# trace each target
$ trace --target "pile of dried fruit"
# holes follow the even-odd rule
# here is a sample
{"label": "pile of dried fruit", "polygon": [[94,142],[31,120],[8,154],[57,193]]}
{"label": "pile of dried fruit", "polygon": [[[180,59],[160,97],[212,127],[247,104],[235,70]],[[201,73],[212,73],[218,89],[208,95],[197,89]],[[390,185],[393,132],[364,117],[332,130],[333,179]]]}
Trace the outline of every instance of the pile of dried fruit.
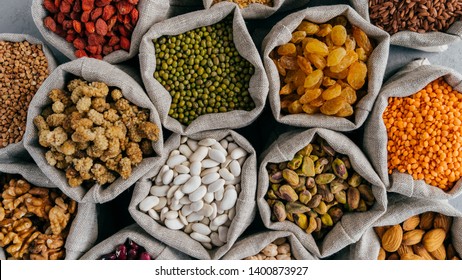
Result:
{"label": "pile of dried fruit", "polygon": [[213,0],[213,4],[214,4],[225,1],[232,2],[238,4],[240,8],[245,8],[252,4],[260,4],[268,6],[273,6],[273,1],[271,0]]}
{"label": "pile of dried fruit", "polygon": [[276,48],[270,55],[280,74],[281,84],[280,94],[282,111],[291,114],[305,113],[310,114],[320,113],[340,117],[348,117],[354,114],[354,104],[366,94],[365,88],[368,70],[366,63],[373,50],[373,46],[367,35],[358,27],[350,25],[345,17],[340,16],[324,24],[319,25],[308,21],[303,21],[292,34],[292,38],[290,42]]}
{"label": "pile of dried fruit", "polygon": [[145,249],[145,248],[139,245],[131,239],[127,239],[125,243],[117,246],[115,251],[106,255],[102,256],[100,260],[151,260],[153,259]]}
{"label": "pile of dried fruit", "polygon": [[67,235],[68,236],[71,223],[76,214],[77,208],[76,202],[70,199],[59,190],[32,186],[25,180],[16,176],[5,175],[1,175],[0,182],[2,189],[0,208],[0,246],[4,248],[10,259],[51,260],[64,259],[65,255],[65,250],[64,246]]}
{"label": "pile of dried fruit", "polygon": [[406,30],[423,33],[431,31],[446,31],[454,22],[459,21],[462,14],[462,2],[453,0],[441,0],[437,1],[421,0],[393,1],[385,0],[369,0],[369,8],[370,20],[375,25],[391,34]]}
{"label": "pile of dried fruit", "polygon": [[394,170],[412,175],[415,180],[424,180],[428,184],[442,189],[446,191],[450,190],[462,176],[462,154],[460,150],[462,143],[462,93],[455,90],[441,78],[434,81],[418,92],[408,97],[395,97],[389,98],[389,103],[383,114],[383,118],[388,134],[388,168],[390,175]]}
{"label": "pile of dried fruit", "polygon": [[297,152],[291,161],[274,164],[270,163],[267,167],[270,184],[267,194],[267,202],[272,209],[274,221],[282,222],[287,219],[295,223],[318,241],[322,239],[342,217],[345,212],[360,212],[367,211],[375,202],[375,198],[372,192],[371,185],[352,169],[348,156],[336,153],[322,138],[317,137],[313,142]]}
{"label": "pile of dried fruit", "polygon": [[239,54],[233,41],[233,28],[232,17],[229,16],[220,22],[209,26],[199,28],[174,36],[164,36],[154,40],[156,56],[156,70],[153,77],[170,93],[172,100],[169,115],[183,124],[188,125],[195,119],[201,115],[212,113],[228,112],[234,110],[245,110],[250,111],[256,107],[249,93],[249,83],[255,68]]}
{"label": "pile of dried fruit", "polygon": [[87,183],[91,186],[95,181],[101,185],[114,182],[117,173],[125,180],[132,174],[132,167],[139,165],[144,157],[153,155],[152,141],[158,141],[159,129],[157,125],[149,121],[149,113],[147,109],[140,108],[124,98],[121,91],[115,87],[111,89],[103,82],[88,82],[77,79],[71,81],[67,86],[69,93],[59,89],[54,89],[49,93],[49,97],[53,102],[51,106],[45,108],[41,114],[34,118],[34,124],[38,128],[39,144],[47,149],[45,156],[47,161],[50,165],[66,171],[66,177],[70,186],[75,187]]}
{"label": "pile of dried fruit", "polygon": [[80,57],[87,56],[100,59],[114,51],[122,49],[128,51],[130,48],[130,39],[139,17],[139,13],[137,9],[138,0],[44,0],[43,5],[50,14],[44,18],[44,26],[61,37],[65,38],[67,42],[72,43],[76,49],[75,56]]}
{"label": "pile of dried fruit", "polygon": [[451,236],[450,231],[452,224],[452,218],[438,213],[430,212],[426,212],[422,214],[410,217],[402,223],[397,225],[377,227],[374,229],[381,241],[381,246],[378,258],[380,260],[439,260],[459,260],[460,258],[451,243]]}
{"label": "pile of dried fruit", "polygon": [[266,246],[265,248],[261,250],[259,254],[245,258],[244,260],[292,260],[290,244],[288,243],[286,238],[279,238],[274,241]]}
{"label": "pile of dried fruit", "polygon": [[0,148],[21,141],[25,131],[27,112],[30,102],[43,81],[48,77],[48,62],[41,45],[31,44],[27,41],[21,42],[12,42],[0,41]]}

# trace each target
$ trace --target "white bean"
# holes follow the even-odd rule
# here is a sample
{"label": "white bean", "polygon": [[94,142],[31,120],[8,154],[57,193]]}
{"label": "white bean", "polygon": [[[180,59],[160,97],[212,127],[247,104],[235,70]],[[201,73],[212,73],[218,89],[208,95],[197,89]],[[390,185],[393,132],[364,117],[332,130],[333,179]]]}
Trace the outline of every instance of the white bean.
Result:
{"label": "white bean", "polygon": [[230,181],[234,179],[235,178],[233,174],[231,174],[229,170],[225,168],[223,168],[219,170],[219,173],[222,178],[226,181]]}
{"label": "white bean", "polygon": [[145,212],[146,212],[156,206],[159,202],[159,198],[156,196],[147,196],[144,200],[139,203],[139,207],[140,211]]}
{"label": "white bean", "polygon": [[237,144],[233,142],[229,142],[227,149],[228,153],[228,154],[233,153],[231,152],[239,146]]}
{"label": "white bean", "polygon": [[176,219],[178,216],[178,211],[176,211],[170,210],[172,211],[167,211],[169,212],[165,213],[164,217],[167,219]]}
{"label": "white bean", "polygon": [[202,183],[206,185],[208,185],[214,182],[220,178],[220,175],[217,173],[211,173],[209,174],[208,174],[203,177],[202,178]]}
{"label": "white bean", "polygon": [[212,215],[208,218],[212,220],[216,218],[217,214],[217,206],[215,202],[211,203],[211,205],[213,209]]}
{"label": "white bean", "polygon": [[180,145],[179,149],[180,153],[187,157],[190,157],[191,156],[193,152],[192,151],[189,147],[188,145],[182,144],[184,145]]}
{"label": "white bean", "polygon": [[180,139],[180,143],[182,144],[186,143],[186,142],[188,139],[188,137],[184,136],[183,135]]}
{"label": "white bean", "polygon": [[159,199],[159,203],[153,208],[154,210],[159,211],[166,206],[167,202],[167,198],[163,197],[160,197]]}
{"label": "white bean", "polygon": [[175,166],[174,170],[180,174],[186,174],[190,173],[190,170],[187,166],[183,165],[178,165],[176,166]]}
{"label": "white bean", "polygon": [[207,236],[194,231],[190,234],[191,238],[192,238],[199,242],[203,242],[207,243],[211,242],[211,239]]}
{"label": "white bean", "polygon": [[177,218],[175,219],[166,219],[164,223],[166,227],[173,230],[177,230],[182,229],[185,225]]}
{"label": "white bean", "polygon": [[231,158],[237,160],[235,159],[239,159],[246,156],[247,154],[247,153],[243,148],[239,147],[238,147],[232,151],[231,154]]}
{"label": "white bean", "polygon": [[180,188],[179,187],[178,185],[173,185],[175,186],[170,187],[168,190],[166,195],[167,199],[171,199],[176,191]]}
{"label": "white bean", "polygon": [[204,177],[209,174],[213,173],[217,173],[220,168],[219,166],[215,166],[217,167],[208,168],[203,170],[200,174],[201,177]]}
{"label": "white bean", "polygon": [[177,189],[174,194],[174,198],[178,200],[180,200],[185,194],[179,189]]}
{"label": "white bean", "polygon": [[221,151],[217,149],[210,149],[208,154],[211,160],[215,161],[217,164],[218,165],[226,161],[226,155]]}
{"label": "white bean", "polygon": [[189,205],[185,205],[181,210],[182,215],[186,217],[190,215],[193,211],[191,210]]}
{"label": "white bean", "polygon": [[165,219],[165,212],[166,214],[169,210],[169,209],[168,207],[164,207],[164,209],[163,207],[160,213],[160,217],[161,221],[164,221]]}
{"label": "white bean", "polygon": [[208,153],[209,148],[207,147],[201,146],[190,156],[190,160],[191,162],[196,161],[200,161],[204,160]]}
{"label": "white bean", "polygon": [[210,234],[211,232],[210,228],[202,223],[194,223],[192,226],[192,230],[195,232],[199,233],[206,236]]}
{"label": "white bean", "polygon": [[158,185],[160,185],[162,183],[162,179],[164,174],[168,169],[169,171],[169,167],[166,165],[164,165],[160,170],[155,180],[155,184]]}
{"label": "white bean", "polygon": [[190,223],[188,223],[183,230],[186,234],[188,234],[192,232],[192,224]]}
{"label": "white bean", "polygon": [[218,226],[218,230],[219,238],[221,241],[226,243],[227,241],[228,230],[229,228],[224,226],[220,226],[219,228]]}
{"label": "white bean", "polygon": [[187,221],[191,223],[200,221],[201,220],[205,217],[204,216],[197,213],[191,213],[191,214],[187,216]]}
{"label": "white bean", "polygon": [[212,224],[218,226],[220,226],[226,223],[228,219],[228,218],[227,214],[222,214],[216,217],[216,218],[212,220]]}
{"label": "white bean", "polygon": [[160,220],[160,217],[158,213],[153,209],[149,209],[148,211],[148,215],[153,219],[157,221]]}
{"label": "white bean", "polygon": [[221,188],[215,192],[214,195],[215,199],[217,202],[222,200],[224,195],[224,190],[225,192],[224,188]]}
{"label": "white bean", "polygon": [[229,165],[229,169],[230,171],[235,177],[240,176],[241,172],[241,167],[237,161],[235,160],[233,160]]}
{"label": "white bean", "polygon": [[181,174],[174,178],[173,183],[175,185],[181,185],[186,183],[191,177],[191,175],[189,174]]}
{"label": "white bean", "polygon": [[215,139],[211,138],[206,138],[201,140],[200,140],[198,144],[201,146],[205,146],[208,147],[213,145],[217,143],[217,141]]}
{"label": "white bean", "polygon": [[154,196],[160,197],[164,197],[166,196],[168,191],[170,188],[170,186],[152,186],[150,190],[150,194],[152,194]]}
{"label": "white bean", "polygon": [[205,242],[201,242],[201,244],[205,249],[210,250],[213,248],[212,244],[210,243]]}
{"label": "white bean", "polygon": [[211,203],[214,199],[214,194],[210,192],[207,192],[203,199],[205,199],[203,200],[207,203]]}
{"label": "white bean", "polygon": [[201,183],[201,178],[198,176],[192,176],[181,188],[181,191],[182,189],[183,193],[188,194],[193,192],[198,188],[200,187]]}
{"label": "white bean", "polygon": [[192,139],[188,139],[187,142],[188,147],[192,150],[191,151],[195,152],[198,148],[198,144],[197,141],[196,141]]}
{"label": "white bean", "polygon": [[229,154],[228,153],[225,147],[220,144],[222,143],[217,143],[213,145],[212,144],[211,148],[219,151],[222,152],[225,157]]}
{"label": "white bean", "polygon": [[177,150],[172,150],[169,155],[169,157],[173,157],[180,154],[181,153]]}
{"label": "white bean", "polygon": [[212,233],[211,233],[210,237],[213,245],[217,246],[218,247],[222,246],[226,243],[224,243],[219,239],[219,237],[218,233],[214,232]]}
{"label": "white bean", "polygon": [[202,162],[202,168],[211,168],[219,165],[221,164],[213,159],[204,159]]}
{"label": "white bean", "polygon": [[193,210],[193,212],[197,212],[201,210],[204,205],[204,202],[201,200],[200,200],[193,202],[190,206],[191,210]]}
{"label": "white bean", "polygon": [[[177,165],[179,165],[187,160],[187,158],[183,155],[180,154],[170,157],[167,161],[167,165],[171,168],[173,168]],[[179,151],[177,152],[179,153]]]}
{"label": "white bean", "polygon": [[204,204],[202,208],[199,212],[199,214],[204,215],[206,217],[210,217],[213,213],[213,208],[212,206],[208,204]]}
{"label": "white bean", "polygon": [[228,216],[230,220],[233,220],[236,215],[236,210],[235,210],[236,208],[234,207],[232,208],[228,211]]}
{"label": "white bean", "polygon": [[202,185],[203,186],[201,186],[193,192],[194,193],[189,194],[189,199],[192,203],[193,202],[197,201],[203,198],[207,192],[207,191],[206,187]]}
{"label": "white bean", "polygon": [[187,220],[183,215],[181,211],[178,211],[178,215],[181,222],[186,226],[189,224]]}
{"label": "white bean", "polygon": [[228,141],[225,139],[224,139],[219,142],[221,146],[225,149],[227,149],[228,145]]}
{"label": "white bean", "polygon": [[219,179],[217,180],[211,184],[208,185],[208,192],[212,192],[211,193],[215,192],[224,187],[225,181],[224,179]]}
{"label": "white bean", "polygon": [[188,205],[192,203],[191,202],[188,197],[189,196],[183,196],[180,200],[180,204],[184,205]]}
{"label": "white bean", "polygon": [[174,174],[173,170],[170,169],[168,170],[163,174],[162,178],[162,182],[165,186],[166,185],[170,184],[173,178]]}
{"label": "white bean", "polygon": [[197,161],[193,161],[195,162],[191,162],[190,169],[190,173],[192,176],[196,176],[200,175],[202,166],[201,162]]}
{"label": "white bean", "polygon": [[229,157],[227,157],[225,161],[226,162],[224,162],[219,166],[222,168],[227,168],[231,162],[232,161],[234,161]]}
{"label": "white bean", "polygon": [[237,199],[237,193],[235,189],[234,188],[230,188],[226,190],[225,191],[223,197],[219,205],[219,208],[225,211],[230,209],[234,207],[236,203]]}

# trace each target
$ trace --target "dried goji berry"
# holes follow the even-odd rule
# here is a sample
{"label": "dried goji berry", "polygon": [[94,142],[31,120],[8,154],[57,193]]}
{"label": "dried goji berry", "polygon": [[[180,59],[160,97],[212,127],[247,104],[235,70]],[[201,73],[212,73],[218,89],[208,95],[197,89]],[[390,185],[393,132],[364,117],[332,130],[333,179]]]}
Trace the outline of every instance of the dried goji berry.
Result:
{"label": "dried goji berry", "polygon": [[128,31],[133,31],[134,27],[131,23],[128,23],[124,25],[125,29]]}
{"label": "dried goji berry", "polygon": [[96,32],[97,33],[100,35],[105,36],[107,33],[108,29],[107,25],[105,21],[101,19],[98,19],[96,22],[95,26]]}
{"label": "dried goji berry", "polygon": [[90,55],[91,58],[95,58],[96,59],[101,60],[104,58],[99,54],[95,54],[97,55]]}
{"label": "dried goji berry", "polygon": [[78,51],[77,49],[74,53],[77,58],[79,58],[87,56],[87,52],[86,54],[85,50],[84,50],[79,49]]}
{"label": "dried goji berry", "polygon": [[67,42],[72,43],[74,40],[76,36],[74,35],[76,34],[68,34],[65,39],[66,39]]}
{"label": "dried goji berry", "polygon": [[60,7],[60,11],[64,13],[65,13],[65,14],[70,12],[72,7],[71,6],[69,3],[65,2],[61,2]]}
{"label": "dried goji berry", "polygon": [[44,19],[44,23],[45,27],[46,27],[53,32],[55,32],[57,30],[56,26],[56,22],[54,21],[52,17],[49,16]]}
{"label": "dried goji berry", "polygon": [[91,21],[95,21],[101,16],[103,12],[103,8],[98,8],[94,9],[91,13]]}
{"label": "dried goji berry", "polygon": [[56,25],[56,29],[55,33],[60,36],[63,37],[67,36],[66,35],[66,33],[63,29],[61,25]]}
{"label": "dried goji berry", "polygon": [[45,9],[49,11],[49,12],[54,14],[54,13],[58,12],[58,8],[55,5],[53,1],[49,0],[44,0],[43,5]]}
{"label": "dried goji berry", "polygon": [[87,32],[91,34],[95,32],[95,24],[92,22],[89,22],[85,23],[85,28]]}
{"label": "dried goji berry", "polygon": [[117,8],[119,13],[123,15],[129,14],[134,7],[133,5],[124,0],[125,1],[121,1],[116,4]]}
{"label": "dried goji berry", "polygon": [[71,12],[70,14],[70,18],[73,20],[75,20],[79,19],[80,15],[79,13],[75,12]]}
{"label": "dried goji berry", "polygon": [[73,29],[73,27],[72,20],[64,20],[62,25],[64,30]]}
{"label": "dried goji berry", "polygon": [[98,7],[103,7],[111,3],[111,0],[96,0],[95,5]]}
{"label": "dried goji berry", "polygon": [[76,12],[81,12],[82,8],[81,10],[81,5],[80,0],[75,0],[74,6],[73,7],[73,11]]}
{"label": "dried goji berry", "polygon": [[135,8],[130,12],[131,22],[134,25],[136,25],[137,22],[139,17],[139,13],[137,9]]}
{"label": "dried goji berry", "polygon": [[80,33],[82,31],[82,27],[80,22],[76,20],[73,20],[72,23],[74,30],[78,33]]}
{"label": "dried goji berry", "polygon": [[82,0],[82,9],[85,11],[91,11],[94,7],[94,0]]}
{"label": "dried goji berry", "polygon": [[76,38],[73,42],[74,47],[77,49],[84,49],[86,47],[86,43],[84,39],[79,37],[80,38]]}
{"label": "dried goji berry", "polygon": [[134,5],[138,4],[139,0],[128,0],[129,3],[133,5]]}
{"label": "dried goji berry", "polygon": [[122,24],[123,23],[125,25],[130,23],[131,21],[130,15],[125,15],[123,18]]}
{"label": "dried goji berry", "polygon": [[105,41],[104,37],[97,34],[90,34],[87,41],[89,45],[101,45],[105,43]]}
{"label": "dried goji berry", "polygon": [[121,49],[120,45],[115,45],[113,48],[114,51],[119,50]]}
{"label": "dried goji berry", "polygon": [[61,0],[54,0],[54,5],[57,7],[59,7],[61,3]]}
{"label": "dried goji berry", "polygon": [[81,22],[85,23],[89,21],[90,19],[90,11],[84,11],[81,16]]}
{"label": "dried goji berry", "polygon": [[113,52],[113,48],[110,46],[104,46],[103,49],[102,53],[105,55],[107,55],[112,52]]}
{"label": "dried goji berry", "polygon": [[112,47],[118,44],[120,40],[119,37],[113,36],[112,36],[109,41],[108,44],[108,45]]}
{"label": "dried goji berry", "polygon": [[104,7],[102,17],[103,20],[107,21],[114,15],[116,11],[115,7],[111,5],[108,5]]}
{"label": "dried goji berry", "polygon": [[128,32],[125,28],[124,26],[120,25],[118,27],[119,32],[122,36],[127,37],[129,36]]}
{"label": "dried goji berry", "polygon": [[65,19],[65,15],[62,13],[60,12],[57,14],[56,21],[58,24],[62,24]]}
{"label": "dried goji berry", "polygon": [[98,46],[96,45],[89,45],[91,46],[86,46],[86,48],[85,48],[89,53],[93,54],[97,54],[98,48]]}
{"label": "dried goji berry", "polygon": [[117,22],[117,16],[114,16],[112,17],[107,21],[108,31],[111,31]]}
{"label": "dried goji berry", "polygon": [[66,2],[72,5],[73,3],[74,5],[75,0],[63,0]]}
{"label": "dried goji berry", "polygon": [[122,49],[129,51],[130,47],[130,41],[125,37],[120,37],[120,45]]}

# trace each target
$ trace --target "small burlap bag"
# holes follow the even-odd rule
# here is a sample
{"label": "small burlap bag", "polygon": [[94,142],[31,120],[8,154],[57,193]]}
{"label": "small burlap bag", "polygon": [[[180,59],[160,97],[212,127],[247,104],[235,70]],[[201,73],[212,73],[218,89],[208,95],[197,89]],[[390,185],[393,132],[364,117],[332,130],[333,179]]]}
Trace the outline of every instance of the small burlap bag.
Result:
{"label": "small burlap bag", "polygon": [[[43,42],[32,36],[26,34],[22,34],[2,33],[0,36],[0,41],[15,42],[21,42],[26,41],[32,44],[38,44],[42,46],[43,53],[46,57],[48,63],[48,67],[49,75],[57,67],[57,63],[51,51]],[[23,157],[28,155],[24,147],[23,139],[20,142],[12,144],[0,149],[0,161],[8,160],[12,158],[19,157]]]}
{"label": "small burlap bag", "polygon": [[190,139],[198,140],[208,138],[212,138],[220,141],[228,136],[232,137],[237,145],[247,151],[248,156],[242,166],[241,180],[240,185],[241,190],[238,196],[236,204],[236,214],[232,221],[228,231],[226,244],[211,250],[208,250],[181,230],[172,230],[158,223],[147,214],[139,210],[138,205],[149,193],[154,180],[162,167],[165,163],[171,151],[177,149],[180,145],[181,136],[175,133],[166,141],[163,154],[162,160],[151,165],[149,172],[138,181],[135,187],[132,199],[129,206],[129,212],[136,222],[145,230],[155,238],[165,244],[197,259],[219,259],[228,251],[237,239],[252,222],[255,216],[256,210],[256,204],[255,200],[257,173],[256,172],[256,154],[250,143],[243,137],[234,131],[228,130],[213,131],[200,133],[189,136]]}
{"label": "small burlap bag", "polygon": [[[128,60],[137,55],[141,39],[146,32],[154,23],[162,21],[166,18],[169,7],[169,1],[163,0],[140,0],[137,6],[139,13],[139,18],[130,38],[128,38],[131,42],[129,51],[122,50],[114,51],[108,55],[104,56],[103,60],[109,63],[114,64]],[[43,7],[43,0],[33,0],[31,8],[32,17],[36,26],[42,35],[48,42],[71,60],[78,59],[74,54],[76,50],[72,43],[67,42],[64,38],[54,33],[44,26],[43,20],[48,15],[48,11]]]}
{"label": "small burlap bag", "polygon": [[[274,0],[272,6],[269,6],[261,4],[252,4],[245,8],[242,8],[241,11],[244,19],[263,19],[267,18],[276,13],[294,9],[299,8],[307,4],[311,0]],[[209,9],[213,5],[218,5],[221,3],[213,4],[214,0],[203,0],[204,8]],[[226,0],[222,1],[225,2]]]}
{"label": "small burlap bag", "polygon": [[410,197],[417,197],[431,199],[449,199],[458,196],[462,191],[462,180],[457,181],[455,185],[449,192],[445,192],[440,188],[426,184],[423,180],[414,180],[412,176],[404,173],[399,173],[396,169],[390,176],[388,173],[387,156],[388,158],[387,144],[388,140],[387,131],[382,117],[383,113],[388,105],[388,98],[393,97],[405,97],[410,96],[427,86],[431,82],[441,77],[456,90],[462,93],[462,75],[451,69],[439,66],[430,65],[426,59],[413,61],[394,76],[384,85],[378,97],[373,110],[365,125],[364,136],[364,147],[365,151],[378,174],[384,183],[388,191],[398,193]]}
{"label": "small burlap bag", "polygon": [[462,212],[456,209],[444,200],[433,200],[433,201],[416,198],[408,198],[397,194],[389,195],[389,202],[386,213],[370,228],[366,230],[366,231],[359,241],[350,247],[350,259],[359,260],[376,260],[378,256],[381,245],[381,241],[372,227],[395,225],[399,224],[412,216],[421,214],[427,212],[434,212],[454,217],[452,226],[450,232],[452,239],[452,243],[457,253],[461,256],[462,254]]}
{"label": "small burlap bag", "polygon": [[[28,113],[27,125],[24,139],[26,148],[45,175],[53,181],[66,195],[79,202],[103,203],[111,200],[130,187],[142,176],[149,170],[149,165],[157,161],[159,156],[144,158],[140,164],[133,168],[131,176],[125,180],[120,177],[107,187],[103,187],[95,183],[92,187],[88,190],[81,186],[73,188],[69,187],[64,171],[49,165],[45,158],[46,149],[41,146],[38,142],[38,131],[33,123],[33,119],[42,112],[43,109],[51,103],[48,93],[53,89],[65,89],[68,82],[73,78],[78,77],[90,82],[95,81],[103,82],[110,86],[119,88],[126,99],[139,107],[149,109],[150,113],[149,120],[161,128],[159,117],[156,110],[139,84],[130,76],[116,67],[106,62],[89,58],[82,58],[59,66],[45,81],[31,102]],[[153,143],[153,148],[157,156],[160,155],[163,149],[163,141],[162,130],[159,131],[159,140]]]}
{"label": "small burlap bag", "polygon": [[[293,233],[304,247],[316,257],[321,258],[327,257],[339,251],[348,245],[356,242],[369,227],[385,212],[387,200],[385,188],[369,162],[360,149],[348,138],[340,133],[320,128],[303,131],[294,131],[283,134],[263,153],[258,176],[257,203],[262,220],[266,227],[273,230],[287,231]],[[294,223],[287,220],[283,222],[273,222],[271,219],[272,212],[265,198],[269,184],[269,175],[266,168],[269,163],[278,163],[290,161],[298,151],[311,142],[316,134],[323,139],[337,152],[348,156],[351,163],[352,168],[367,181],[372,184],[372,191],[376,200],[374,205],[367,212],[357,212],[345,213],[341,219],[324,238],[321,244],[317,245],[312,235],[307,233]]]}
{"label": "small burlap bag", "polygon": [[[268,83],[261,59],[257,49],[250,36],[240,11],[236,5],[229,3],[225,3],[209,9],[190,13],[166,20],[153,26],[146,34],[143,38],[140,47],[140,61],[141,73],[145,87],[152,101],[158,110],[163,126],[172,131],[184,135],[189,135],[200,132],[209,130],[229,128],[231,129],[244,127],[253,122],[260,114],[264,107],[268,90]],[[156,57],[154,44],[152,40],[167,35],[178,35],[197,28],[214,24],[219,22],[226,18],[229,14],[233,14],[233,40],[240,55],[254,66],[255,70],[250,82],[248,91],[255,104],[255,108],[251,111],[239,110],[230,111],[225,113],[213,113],[202,115],[195,119],[190,125],[186,126],[168,115],[172,99],[170,94],[153,76],[156,69]]]}
{"label": "small burlap bag", "polygon": [[137,225],[133,224],[121,230],[98,244],[92,248],[79,259],[84,260],[99,260],[103,255],[111,253],[115,251],[118,245],[125,243],[127,239],[131,239],[140,246],[144,247],[151,257],[156,260],[185,260],[190,259],[190,257],[176,250],[171,248],[156,240]]}
{"label": "small burlap bag", "polygon": [[[389,35],[385,32],[367,22],[350,7],[346,5],[335,5],[333,6],[322,6],[305,9],[294,13],[286,17],[275,25],[265,38],[263,44],[263,59],[269,82],[269,101],[274,116],[277,121],[284,124],[301,127],[319,127],[326,128],[338,131],[349,131],[357,129],[363,124],[372,108],[381,87],[384,73],[386,68],[389,49]],[[292,37],[292,33],[304,19],[316,23],[324,23],[340,15],[345,16],[350,23],[361,28],[376,45],[367,62],[367,93],[354,107],[354,120],[344,118],[324,115],[320,113],[311,115],[305,113],[299,114],[290,114],[284,115],[281,111],[281,105],[279,92],[281,88],[281,84],[279,74],[276,66],[269,55],[273,49],[290,41]]]}
{"label": "small burlap bag", "polygon": [[292,258],[298,260],[316,260],[316,258],[307,251],[300,242],[293,234],[289,232],[277,231],[270,231],[268,230],[248,236],[244,237],[237,242],[235,244],[229,251],[226,255],[220,259],[227,260],[241,260],[251,256],[257,255],[262,250],[269,244],[279,238],[287,238],[290,245]]}
{"label": "small burlap bag", "polygon": [[[428,52],[441,52],[447,50],[449,45],[460,41],[462,34],[462,22],[456,20],[446,32],[433,32],[421,33],[409,31],[400,31],[390,36],[390,44],[399,46],[406,47]],[[350,3],[359,14],[365,19],[370,22],[369,5],[368,0],[350,0]]]}
{"label": "small burlap bag", "polygon": [[[64,247],[66,251],[65,256],[65,260],[76,260],[92,247],[98,236],[98,226],[96,205],[91,203],[78,203],[77,209],[77,213],[72,222],[69,234],[66,239]],[[31,184],[39,187],[50,188],[57,188],[41,171],[35,163],[19,161],[18,162],[4,163],[0,163],[0,174],[18,174]],[[0,259],[5,261],[6,257],[4,249],[0,247]]]}

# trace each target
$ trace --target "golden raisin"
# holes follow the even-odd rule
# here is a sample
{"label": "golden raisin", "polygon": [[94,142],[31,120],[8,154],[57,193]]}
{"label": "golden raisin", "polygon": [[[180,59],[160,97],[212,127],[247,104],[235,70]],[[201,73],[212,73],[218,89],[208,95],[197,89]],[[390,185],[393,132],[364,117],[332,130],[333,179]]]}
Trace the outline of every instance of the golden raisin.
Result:
{"label": "golden raisin", "polygon": [[323,91],[322,94],[323,99],[327,101],[335,98],[341,95],[342,90],[340,85],[338,84],[336,84],[332,86]]}
{"label": "golden raisin", "polygon": [[322,92],[321,89],[309,89],[307,90],[306,90],[303,96],[299,100],[301,104],[305,104],[309,103],[317,98],[321,96]]}
{"label": "golden raisin", "polygon": [[330,70],[335,73],[337,73],[341,72],[345,70],[356,61],[358,60],[358,56],[356,52],[354,51],[347,51],[346,55],[345,56],[340,63],[334,66],[330,67]]}
{"label": "golden raisin", "polygon": [[336,114],[343,108],[344,104],[347,104],[345,99],[343,96],[339,96],[333,99],[329,100],[328,100],[321,106],[320,110],[323,114],[328,115],[334,115]]}
{"label": "golden raisin", "polygon": [[354,26],[352,27],[353,35],[353,36],[357,43],[359,47],[363,48],[366,53],[369,54],[372,52],[372,45],[366,33],[358,27]]}
{"label": "golden raisin", "polygon": [[342,47],[339,47],[330,52],[327,59],[327,66],[334,66],[340,63],[343,58],[344,58],[346,54],[346,50]]}
{"label": "golden raisin", "polygon": [[329,50],[327,46],[324,42],[322,42],[317,39],[312,39],[308,41],[305,48],[306,52],[314,54],[317,54],[323,57],[327,56],[329,54]]}
{"label": "golden raisin", "polygon": [[341,25],[337,25],[332,28],[332,31],[330,35],[331,38],[333,43],[337,46],[341,46],[345,43],[347,36],[347,31],[345,27]]}
{"label": "golden raisin", "polygon": [[306,32],[307,35],[312,35],[318,32],[320,28],[319,25],[307,21],[303,21],[298,27],[297,29],[298,31],[302,31]]}
{"label": "golden raisin", "polygon": [[309,53],[311,54],[307,54],[306,56],[311,63],[318,69],[322,70],[326,67],[327,63],[324,57],[321,56],[317,54],[315,54]]}
{"label": "golden raisin", "polygon": [[320,69],[314,71],[306,77],[305,82],[304,84],[305,88],[310,89],[317,87],[321,84],[323,78],[323,74],[322,70],[318,70]]}
{"label": "golden raisin", "polygon": [[365,83],[365,81],[367,74],[367,65],[362,62],[356,61],[350,66],[349,71],[347,78],[347,80],[351,87],[356,90],[362,88]]}
{"label": "golden raisin", "polygon": [[295,56],[296,54],[296,46],[292,43],[288,43],[281,46],[279,46],[277,51],[280,56]]}

